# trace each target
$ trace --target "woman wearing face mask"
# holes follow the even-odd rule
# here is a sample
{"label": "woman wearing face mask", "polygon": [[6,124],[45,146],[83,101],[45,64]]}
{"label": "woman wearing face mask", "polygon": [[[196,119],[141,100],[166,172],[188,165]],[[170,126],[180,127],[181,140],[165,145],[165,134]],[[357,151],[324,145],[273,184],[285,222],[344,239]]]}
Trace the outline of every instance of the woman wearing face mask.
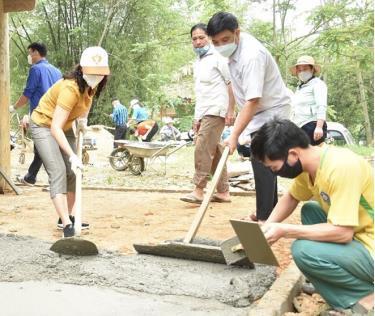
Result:
{"label": "woman wearing face mask", "polygon": [[296,90],[293,102],[294,113],[294,117],[293,121],[306,132],[310,139],[311,145],[318,145],[325,141],[327,134],[326,114],[327,106],[327,87],[325,83],[316,76],[320,71],[320,66],[316,64],[313,57],[309,56],[303,56],[298,59],[296,64],[290,68],[291,73],[299,78],[300,82]]}
{"label": "woman wearing face mask", "polygon": [[83,131],[87,125],[87,118],[94,96],[98,97],[106,83],[109,72],[107,51],[100,47],[89,47],[82,52],[80,62],[71,73],[67,74],[52,86],[41,99],[31,118],[31,130],[33,140],[49,176],[50,190],[50,195],[63,227],[63,237],[70,237],[74,236],[75,175],[75,170],[83,168],[82,163],[76,154],[76,140],[72,128],[73,121],[78,120],[77,129]]}

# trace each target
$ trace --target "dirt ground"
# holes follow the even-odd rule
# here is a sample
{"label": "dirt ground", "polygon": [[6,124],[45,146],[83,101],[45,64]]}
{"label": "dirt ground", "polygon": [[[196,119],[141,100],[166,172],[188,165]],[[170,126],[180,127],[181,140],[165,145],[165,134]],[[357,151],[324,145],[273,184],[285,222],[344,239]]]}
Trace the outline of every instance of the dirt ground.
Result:
{"label": "dirt ground", "polygon": [[[183,194],[177,193],[127,192],[111,191],[83,190],[83,220],[89,222],[91,227],[89,231],[83,231],[84,237],[96,243],[99,248],[126,254],[134,253],[133,243],[154,243],[184,237],[199,207],[182,202],[178,198]],[[41,187],[31,187],[22,186],[23,194],[18,196],[14,194],[8,194],[1,197],[0,202],[0,232],[5,233],[9,232],[21,235],[31,236],[47,241],[56,240],[61,237],[61,231],[56,229],[57,218],[48,193],[42,191]],[[232,203],[211,203],[197,235],[215,240],[224,240],[233,236],[234,232],[228,220],[232,218],[241,218],[254,209],[255,196],[232,196]],[[283,270],[290,263],[290,240],[282,240],[272,246]],[[291,218],[291,222],[298,221],[298,216]]]}

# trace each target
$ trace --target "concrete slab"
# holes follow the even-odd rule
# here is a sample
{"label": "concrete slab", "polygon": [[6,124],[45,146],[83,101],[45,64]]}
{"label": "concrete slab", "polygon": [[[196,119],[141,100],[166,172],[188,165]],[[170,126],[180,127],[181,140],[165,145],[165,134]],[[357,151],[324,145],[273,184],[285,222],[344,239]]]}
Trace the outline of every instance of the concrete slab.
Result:
{"label": "concrete slab", "polygon": [[68,315],[75,316],[109,316],[132,315],[143,316],[158,315],[203,316],[208,315],[223,316],[230,315],[237,316],[244,315],[244,309],[234,309],[227,305],[214,300],[194,299],[188,297],[174,296],[164,296],[152,295],[131,291],[128,293],[119,293],[113,290],[94,287],[63,284],[45,281],[39,282],[32,281],[28,282],[14,282],[12,283],[0,282],[1,311],[1,315],[12,316],[22,316],[26,315],[31,316],[64,316]]}
{"label": "concrete slab", "polygon": [[112,290],[122,294],[127,294],[131,291],[135,291],[138,295],[149,295],[159,302],[165,302],[165,297],[176,296],[191,301],[193,306],[201,306],[197,310],[211,310],[206,308],[206,301],[213,310],[225,310],[227,315],[236,315],[247,312],[252,303],[264,295],[275,280],[276,276],[274,267],[259,265],[255,265],[255,269],[246,269],[238,267],[230,267],[226,265],[144,255],[122,256],[115,253],[102,251],[98,256],[88,257],[60,256],[49,250],[51,243],[42,241],[29,237],[10,235],[0,235],[0,282],[46,281],[85,286],[94,286],[99,288]]}

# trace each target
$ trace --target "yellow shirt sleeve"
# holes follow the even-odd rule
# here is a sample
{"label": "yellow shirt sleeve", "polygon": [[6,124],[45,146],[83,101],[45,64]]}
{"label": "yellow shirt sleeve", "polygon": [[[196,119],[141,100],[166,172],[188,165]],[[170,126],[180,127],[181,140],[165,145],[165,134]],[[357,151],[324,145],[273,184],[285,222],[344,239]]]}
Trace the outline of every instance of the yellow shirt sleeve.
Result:
{"label": "yellow shirt sleeve", "polygon": [[329,180],[330,180],[328,192],[326,192],[330,198],[330,205],[328,213],[328,221],[334,225],[347,226],[359,226],[359,205],[362,189],[362,180],[359,175],[361,174],[358,163],[347,163],[341,167],[337,167],[330,172]]}
{"label": "yellow shirt sleeve", "polygon": [[79,96],[77,95],[77,91],[74,87],[70,85],[66,85],[66,86],[62,88],[58,96],[58,98],[56,104],[57,105],[61,107],[65,110],[69,112],[71,112],[74,107],[79,101]]}
{"label": "yellow shirt sleeve", "polygon": [[303,173],[293,180],[293,182],[290,188],[289,187],[289,192],[293,197],[294,198],[299,201],[306,201],[310,199],[313,195],[311,191],[308,187],[309,176],[308,173],[304,172]]}

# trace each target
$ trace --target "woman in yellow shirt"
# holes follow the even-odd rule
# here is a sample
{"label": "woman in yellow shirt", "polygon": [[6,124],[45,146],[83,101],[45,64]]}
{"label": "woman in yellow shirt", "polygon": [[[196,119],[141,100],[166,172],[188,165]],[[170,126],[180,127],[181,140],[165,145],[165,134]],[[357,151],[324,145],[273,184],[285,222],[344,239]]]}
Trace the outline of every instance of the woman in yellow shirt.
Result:
{"label": "woman in yellow shirt", "polygon": [[100,47],[89,47],[82,52],[80,62],[71,73],[66,75],[52,86],[41,99],[31,118],[31,131],[33,140],[42,160],[49,177],[50,189],[50,195],[63,227],[63,237],[70,237],[74,236],[75,175],[77,168],[83,169],[82,163],[76,154],[76,139],[72,127],[73,122],[77,120],[77,130],[84,130],[87,125],[87,118],[94,97],[98,97],[105,86],[109,72],[107,51]]}

